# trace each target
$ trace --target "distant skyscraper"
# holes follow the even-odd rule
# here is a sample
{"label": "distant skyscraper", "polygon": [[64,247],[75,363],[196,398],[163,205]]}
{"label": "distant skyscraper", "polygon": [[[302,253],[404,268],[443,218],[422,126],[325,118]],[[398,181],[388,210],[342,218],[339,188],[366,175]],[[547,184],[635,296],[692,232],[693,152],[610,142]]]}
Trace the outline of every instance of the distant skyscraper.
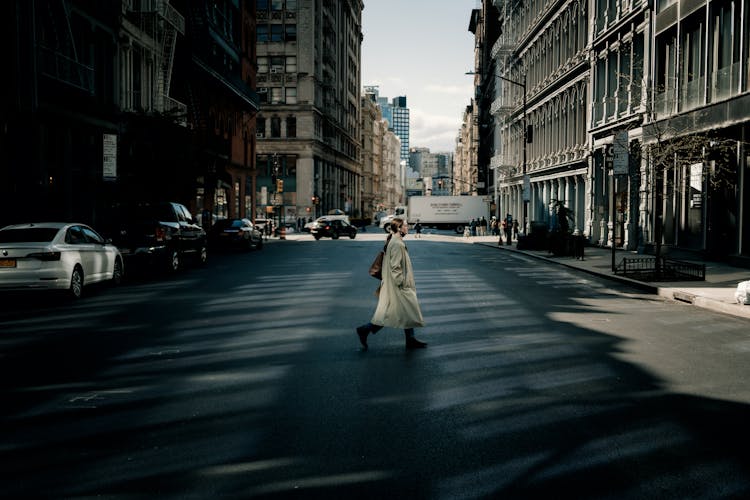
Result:
{"label": "distant skyscraper", "polygon": [[364,89],[372,95],[379,106],[381,110],[383,118],[387,120],[389,124],[389,129],[397,135],[401,141],[400,159],[409,165],[409,135],[410,125],[409,110],[406,96],[401,96],[394,98],[389,102],[388,97],[379,97],[379,88],[376,86],[368,86]]}
{"label": "distant skyscraper", "polygon": [[393,125],[393,131],[401,139],[401,159],[406,161],[406,165],[409,166],[409,134],[410,130],[409,115],[409,109],[406,104],[406,96],[401,96],[393,99],[392,103]]}

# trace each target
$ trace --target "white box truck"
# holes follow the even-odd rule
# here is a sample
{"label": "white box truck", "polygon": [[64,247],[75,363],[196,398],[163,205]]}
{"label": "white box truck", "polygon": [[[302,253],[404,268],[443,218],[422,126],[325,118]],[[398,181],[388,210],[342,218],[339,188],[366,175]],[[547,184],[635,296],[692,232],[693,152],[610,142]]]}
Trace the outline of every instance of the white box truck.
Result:
{"label": "white box truck", "polygon": [[[408,200],[408,204],[406,216],[408,223],[412,226],[418,221],[425,227],[430,227],[438,229],[451,229],[461,234],[473,218],[478,220],[483,216],[489,221],[489,204],[483,197],[475,196],[411,196]],[[389,221],[381,221],[382,228]]]}

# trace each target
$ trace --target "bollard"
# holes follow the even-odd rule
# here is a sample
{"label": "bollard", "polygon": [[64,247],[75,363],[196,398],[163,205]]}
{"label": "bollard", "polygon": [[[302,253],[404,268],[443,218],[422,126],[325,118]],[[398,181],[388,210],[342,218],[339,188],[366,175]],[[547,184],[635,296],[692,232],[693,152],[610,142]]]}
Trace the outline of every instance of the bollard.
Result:
{"label": "bollard", "polygon": [[286,233],[286,229],[285,225],[282,225],[280,229],[279,238],[281,240],[285,240]]}

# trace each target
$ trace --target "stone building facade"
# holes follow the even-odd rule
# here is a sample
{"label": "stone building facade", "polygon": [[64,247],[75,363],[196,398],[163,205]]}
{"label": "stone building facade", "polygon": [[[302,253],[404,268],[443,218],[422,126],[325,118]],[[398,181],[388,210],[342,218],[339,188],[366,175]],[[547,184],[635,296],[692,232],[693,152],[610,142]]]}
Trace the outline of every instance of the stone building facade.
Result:
{"label": "stone building facade", "polygon": [[[258,89],[262,108],[257,118],[258,166],[257,209],[278,215],[282,214],[289,221],[311,213],[324,214],[333,209],[345,210],[350,216],[359,217],[363,204],[362,199],[360,147],[361,48],[362,38],[361,14],[363,7],[362,0],[287,0],[283,2],[258,2],[258,35],[257,39]],[[283,181],[283,193],[276,193],[279,179]]]}

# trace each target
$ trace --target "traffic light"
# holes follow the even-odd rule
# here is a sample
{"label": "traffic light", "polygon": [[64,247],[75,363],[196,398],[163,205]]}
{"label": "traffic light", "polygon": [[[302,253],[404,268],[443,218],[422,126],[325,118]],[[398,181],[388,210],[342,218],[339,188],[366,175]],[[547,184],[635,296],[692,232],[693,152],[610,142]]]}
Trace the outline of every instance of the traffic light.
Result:
{"label": "traffic light", "polygon": [[282,193],[283,191],[283,179],[277,179],[276,183],[277,193]]}

